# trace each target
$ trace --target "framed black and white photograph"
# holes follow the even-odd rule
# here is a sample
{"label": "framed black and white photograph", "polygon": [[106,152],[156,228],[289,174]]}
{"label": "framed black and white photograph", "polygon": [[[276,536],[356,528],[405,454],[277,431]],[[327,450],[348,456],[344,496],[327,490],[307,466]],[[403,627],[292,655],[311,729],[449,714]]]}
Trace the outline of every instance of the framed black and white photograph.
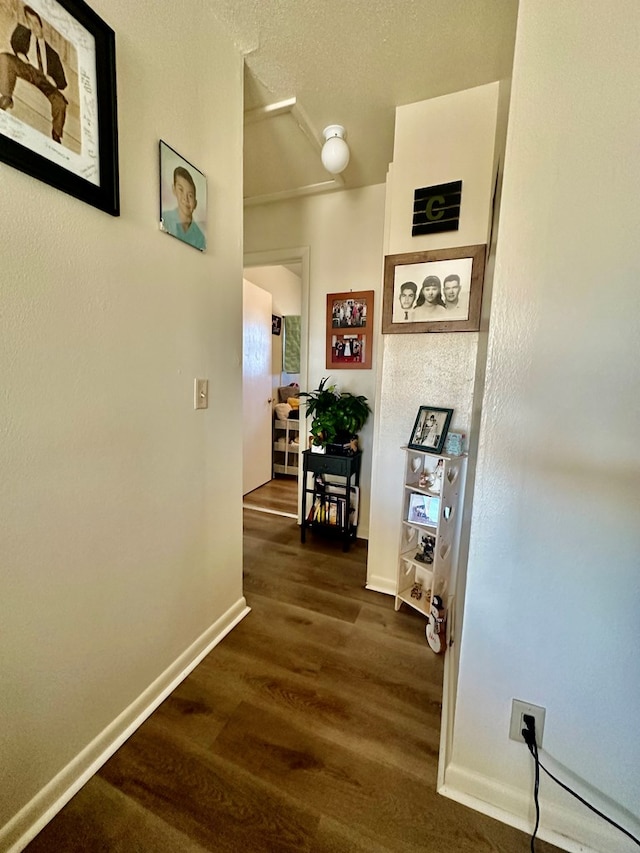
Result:
{"label": "framed black and white photograph", "polygon": [[411,449],[420,450],[438,454],[442,452],[453,413],[453,410],[428,406],[420,406],[408,444]]}
{"label": "framed black and white photograph", "polygon": [[205,175],[185,159],[165,142],[160,139],[159,146],[160,191],[160,230],[201,251],[205,251],[207,243],[207,183]]}
{"label": "framed black and white photograph", "polygon": [[119,216],[119,191],[116,92],[115,34],[83,0],[33,0],[28,4],[18,0],[0,0],[0,160],[40,180],[114,216]]}
{"label": "framed black and white photograph", "polygon": [[479,330],[486,246],[482,244],[448,249],[391,255],[385,257],[382,333],[446,332],[473,331]]}
{"label": "framed black and white photograph", "polygon": [[280,336],[282,329],[282,317],[278,315],[272,315],[272,335]]}

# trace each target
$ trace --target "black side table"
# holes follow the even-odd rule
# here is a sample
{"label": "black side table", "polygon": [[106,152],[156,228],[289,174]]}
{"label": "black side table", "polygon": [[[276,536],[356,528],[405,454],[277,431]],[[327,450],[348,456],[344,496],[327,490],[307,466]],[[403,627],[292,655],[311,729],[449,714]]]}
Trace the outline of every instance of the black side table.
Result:
{"label": "black side table", "polygon": [[[303,461],[302,515],[301,532],[301,542],[305,543],[306,528],[310,527],[323,531],[339,533],[343,543],[343,551],[348,551],[351,539],[355,538],[357,529],[357,521],[352,524],[350,514],[351,486],[359,486],[362,451],[349,455],[320,454],[307,450],[302,453]],[[330,475],[341,479],[320,487],[318,481],[322,475]],[[317,501],[322,508],[322,520],[313,517]],[[329,510],[336,510],[336,515],[333,521],[329,520]],[[307,500],[308,494],[312,496],[309,510]],[[329,484],[330,491],[326,490]]]}

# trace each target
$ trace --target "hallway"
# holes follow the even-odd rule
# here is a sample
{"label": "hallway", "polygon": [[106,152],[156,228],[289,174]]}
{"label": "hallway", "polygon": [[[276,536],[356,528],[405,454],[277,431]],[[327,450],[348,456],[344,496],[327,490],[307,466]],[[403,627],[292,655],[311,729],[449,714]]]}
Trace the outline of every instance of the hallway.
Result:
{"label": "hallway", "polygon": [[[244,556],[246,596],[252,611],[205,659],[28,847],[28,853],[134,853],[304,852],[309,853],[527,853],[530,841],[525,835],[435,794],[439,734],[442,663],[425,645],[423,618],[412,612],[394,612],[392,599],[364,589],[366,544],[360,539],[347,554],[316,536],[301,546],[297,524],[288,518],[245,510]],[[537,853],[551,853],[556,849],[539,841]]]}

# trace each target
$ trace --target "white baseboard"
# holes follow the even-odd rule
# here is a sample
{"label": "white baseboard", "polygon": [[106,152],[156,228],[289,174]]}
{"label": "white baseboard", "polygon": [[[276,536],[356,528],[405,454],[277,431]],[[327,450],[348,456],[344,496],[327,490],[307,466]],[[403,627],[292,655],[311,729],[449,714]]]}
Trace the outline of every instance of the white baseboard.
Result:
{"label": "white baseboard", "polygon": [[384,577],[372,575],[372,576],[368,578],[365,587],[366,589],[389,595],[395,596],[396,588],[395,581],[389,579]]}
{"label": "white baseboard", "polygon": [[357,529],[356,538],[368,542],[369,538],[369,528],[367,523],[361,522]]}
{"label": "white baseboard", "polygon": [[0,850],[10,853],[19,853],[82,787],[222,639],[250,612],[243,596],[202,634],[135,700],[117,717],[0,830]]}
{"label": "white baseboard", "polygon": [[444,785],[445,777],[445,771],[451,760],[453,731],[454,724],[456,692],[458,657],[458,648],[457,644],[447,648],[445,653],[443,678],[442,701],[439,753],[437,777],[438,790]]}
{"label": "white baseboard", "polygon": [[[503,784],[454,764],[449,764],[444,773],[444,784],[438,788],[438,793],[531,835],[533,828],[532,794]],[[541,801],[541,818],[538,837],[570,853],[627,853],[631,850],[630,843],[623,835],[576,802],[576,811],[563,808],[554,803]],[[606,807],[601,807],[602,812],[607,813]]]}

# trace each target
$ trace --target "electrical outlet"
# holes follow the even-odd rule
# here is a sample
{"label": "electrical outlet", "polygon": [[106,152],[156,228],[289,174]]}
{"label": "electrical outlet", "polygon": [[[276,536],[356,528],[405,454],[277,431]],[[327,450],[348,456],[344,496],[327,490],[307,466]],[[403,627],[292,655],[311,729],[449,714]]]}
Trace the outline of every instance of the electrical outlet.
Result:
{"label": "electrical outlet", "polygon": [[542,745],[542,741],[546,709],[542,707],[519,700],[513,699],[509,734],[509,738],[513,740],[525,743],[522,733],[523,728],[525,728],[524,715],[531,715],[535,720],[535,726],[536,742],[539,749]]}
{"label": "electrical outlet", "polygon": [[200,379],[196,378],[194,381],[194,409],[204,409],[208,408],[208,379]]}

